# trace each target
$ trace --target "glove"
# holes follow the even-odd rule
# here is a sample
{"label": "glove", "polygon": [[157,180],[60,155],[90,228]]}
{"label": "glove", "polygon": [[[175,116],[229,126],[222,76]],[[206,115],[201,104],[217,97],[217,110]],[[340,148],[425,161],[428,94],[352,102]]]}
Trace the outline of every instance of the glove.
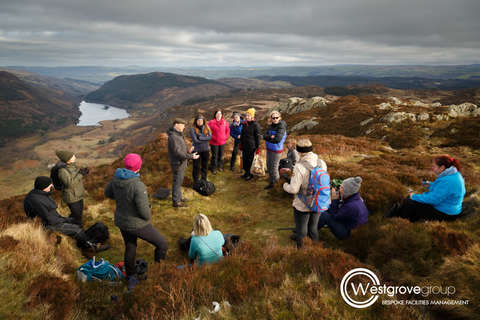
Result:
{"label": "glove", "polygon": [[239,145],[239,150],[242,151],[243,151],[243,147],[241,142]]}
{"label": "glove", "polygon": [[89,174],[89,169],[87,168],[83,168],[78,171],[82,176],[85,176]]}
{"label": "glove", "polygon": [[284,173],[280,176],[282,176],[282,178],[284,178],[287,183],[290,183],[291,181],[290,176],[289,178],[288,174]]}
{"label": "glove", "polygon": [[256,155],[259,155],[260,151],[260,148],[257,148],[255,152]]}

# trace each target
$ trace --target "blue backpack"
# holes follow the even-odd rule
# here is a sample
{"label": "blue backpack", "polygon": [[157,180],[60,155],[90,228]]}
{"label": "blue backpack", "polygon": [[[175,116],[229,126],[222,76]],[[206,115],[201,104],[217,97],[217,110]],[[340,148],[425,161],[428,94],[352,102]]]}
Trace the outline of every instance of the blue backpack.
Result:
{"label": "blue backpack", "polygon": [[93,259],[78,268],[76,274],[77,278],[84,282],[86,281],[90,282],[95,281],[101,281],[105,279],[109,280],[109,282],[114,282],[116,278],[124,278],[124,276],[120,269],[116,266],[111,264],[102,258],[99,262],[95,262],[95,256]]}
{"label": "blue backpack", "polygon": [[310,177],[306,196],[301,191],[298,195],[299,199],[310,209],[315,212],[320,212],[325,211],[329,208],[330,200],[330,178],[327,172],[319,166],[313,168],[308,162],[302,161],[296,164],[302,165],[310,171]]}

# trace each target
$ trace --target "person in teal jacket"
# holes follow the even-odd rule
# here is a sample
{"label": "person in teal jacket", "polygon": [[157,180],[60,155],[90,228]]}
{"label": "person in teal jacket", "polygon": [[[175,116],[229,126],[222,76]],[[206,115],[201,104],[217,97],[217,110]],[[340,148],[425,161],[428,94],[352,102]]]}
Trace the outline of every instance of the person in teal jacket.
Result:
{"label": "person in teal jacket", "polygon": [[208,218],[203,214],[198,214],[194,219],[193,228],[189,252],[189,257],[196,260],[200,267],[203,263],[209,263],[216,262],[223,257],[222,247],[225,242],[224,238],[221,232],[216,230],[212,230],[211,224]]}
{"label": "person in teal jacket", "polygon": [[421,194],[416,194],[410,191],[408,196],[403,202],[401,206],[398,204],[394,205],[390,211],[385,217],[387,218],[397,216],[408,219],[412,222],[422,219],[444,221],[451,221],[458,217],[462,210],[462,203],[466,192],[464,179],[460,173],[460,164],[458,160],[444,155],[433,158],[432,169],[438,178],[433,182],[422,180],[422,185],[429,190]]}

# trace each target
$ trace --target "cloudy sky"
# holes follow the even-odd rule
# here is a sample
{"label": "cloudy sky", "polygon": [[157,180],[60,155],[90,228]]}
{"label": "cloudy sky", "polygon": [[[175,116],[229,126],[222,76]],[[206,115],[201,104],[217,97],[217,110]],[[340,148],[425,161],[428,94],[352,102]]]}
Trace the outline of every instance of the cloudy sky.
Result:
{"label": "cloudy sky", "polygon": [[208,66],[312,66],[342,64],[368,64],[387,65],[410,64],[465,64],[480,63],[480,0],[128,0],[0,0],[0,66],[18,65],[29,66],[83,66],[87,65],[118,66],[131,65],[173,67]]}

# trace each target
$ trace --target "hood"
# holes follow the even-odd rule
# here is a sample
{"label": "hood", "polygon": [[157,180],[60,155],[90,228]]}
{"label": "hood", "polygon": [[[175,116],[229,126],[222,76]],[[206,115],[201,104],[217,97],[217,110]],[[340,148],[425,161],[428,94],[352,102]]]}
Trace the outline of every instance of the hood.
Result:
{"label": "hood", "polygon": [[118,168],[115,173],[115,177],[120,180],[127,180],[136,177],[140,177],[140,174],[124,168]]}

